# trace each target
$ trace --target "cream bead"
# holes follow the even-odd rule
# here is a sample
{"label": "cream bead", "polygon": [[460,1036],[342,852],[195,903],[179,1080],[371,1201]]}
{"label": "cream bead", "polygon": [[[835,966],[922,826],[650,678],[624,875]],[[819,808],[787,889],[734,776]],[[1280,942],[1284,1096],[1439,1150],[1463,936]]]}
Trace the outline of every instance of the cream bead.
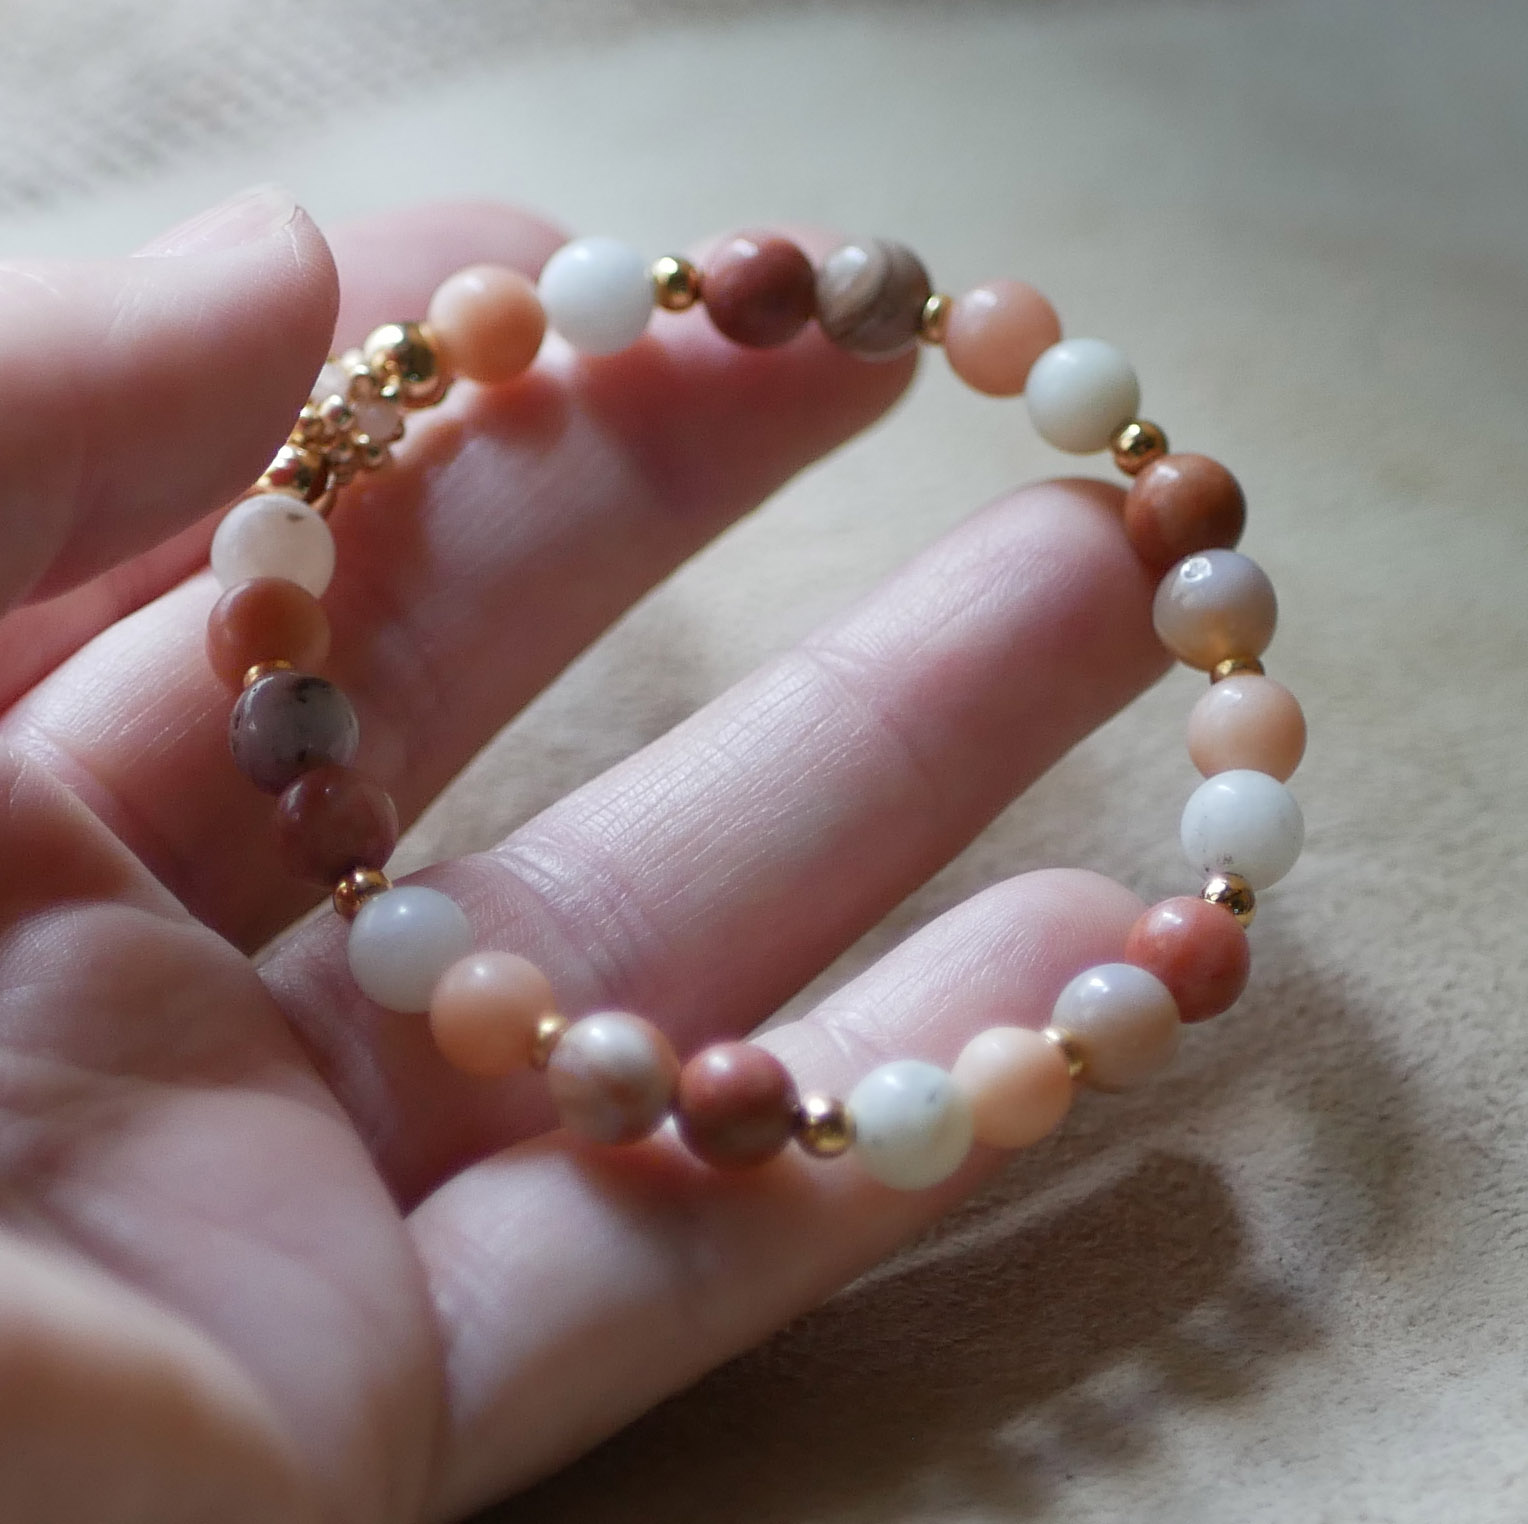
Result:
{"label": "cream bead", "polygon": [[1265,889],[1283,878],[1295,864],[1303,847],[1304,829],[1302,812],[1290,791],[1275,778],[1248,768],[1219,773],[1202,783],[1189,798],[1182,815],[1181,836],[1183,850],[1191,866],[1206,874],[1234,873],[1246,879],[1255,891]]}
{"label": "cream bead", "polygon": [[1119,1091],[1139,1085],[1165,1066],[1177,1050],[1181,1026],[1177,1005],[1161,980],[1144,969],[1124,962],[1098,965],[1075,977],[1061,992],[1052,1011],[1051,1026],[1066,1033],[1083,1061],[1082,1082],[1098,1090]]}
{"label": "cream bead", "polygon": [[556,251],[543,267],[537,289],[550,326],[579,351],[594,355],[612,354],[630,346],[644,333],[655,303],[649,263],[632,247],[608,237],[587,237],[571,241]]}
{"label": "cream bead", "polygon": [[1210,549],[1184,558],[1163,577],[1153,601],[1153,623],[1161,641],[1180,661],[1206,672],[1230,657],[1258,657],[1270,644],[1277,624],[1277,600],[1270,579],[1258,564],[1239,552],[1227,549]]}
{"label": "cream bead", "polygon": [[320,598],[329,585],[335,566],[335,547],[332,534],[323,518],[309,505],[286,493],[265,493],[245,498],[226,513],[213,535],[210,554],[211,569],[224,590],[258,577],[278,577],[295,583]]}
{"label": "cream bead", "polygon": [[937,1184],[955,1172],[968,1155],[974,1136],[974,1121],[970,1101],[948,1073],[927,1062],[899,1059],[872,1070],[853,1089],[846,1105],[854,1127],[854,1149],[865,1171],[883,1184],[902,1190],[917,1190]]}
{"label": "cream bead", "polygon": [[973,1114],[976,1140],[991,1147],[1022,1148],[1039,1141],[1057,1127],[1070,1107],[1073,1090],[1066,1057],[1056,1045],[1034,1029],[1000,1025],[980,1032],[967,1043],[952,1068],[952,1077],[969,1098]]}
{"label": "cream bead", "polygon": [[378,1005],[397,1012],[422,1013],[428,1011],[436,985],[448,968],[471,951],[472,932],[464,911],[444,893],[422,886],[405,884],[367,898],[351,924],[347,953],[352,974],[364,994]]}
{"label": "cream bead", "polygon": [[1052,446],[1071,453],[1086,454],[1106,449],[1117,430],[1136,415],[1140,401],[1139,384],[1131,364],[1116,347],[1095,338],[1074,338],[1062,340],[1043,352],[1030,368],[1025,385],[1025,398],[1035,430]]}

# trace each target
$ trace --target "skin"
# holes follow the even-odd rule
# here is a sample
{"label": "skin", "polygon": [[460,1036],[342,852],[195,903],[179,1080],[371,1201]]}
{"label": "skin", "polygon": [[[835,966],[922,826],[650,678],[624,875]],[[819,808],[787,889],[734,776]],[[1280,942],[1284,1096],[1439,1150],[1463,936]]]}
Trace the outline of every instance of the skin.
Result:
{"label": "skin", "polygon": [[[422,1024],[370,1009],[349,982],[336,918],[291,925],[313,902],[280,871],[263,800],[226,757],[226,696],[204,665],[201,628],[218,592],[203,567],[215,509],[264,467],[332,341],[338,289],[327,245],[302,213],[240,245],[79,266],[0,267],[0,704],[0,1232],[0,1494],[28,1521],[386,1524],[451,1519],[544,1473],[821,1299],[926,1225],[993,1167],[984,1157],[939,1190],[906,1196],[794,1152],[742,1179],[701,1168],[668,1137],[618,1152],[579,1148],[554,1131],[539,1079],[477,1082],[448,1069]],[[627,1005],[662,1023],[681,1050],[748,1032],[954,854],[1051,762],[1158,675],[1165,661],[1149,630],[1150,582],[1122,536],[1116,489],[1078,481],[1030,488],[988,506],[827,627],[490,850],[419,876],[460,898],[484,946],[516,949],[545,968],[566,1010]],[[481,745],[635,599],[737,516],[893,403],[913,366],[857,363],[810,332],[775,352],[736,349],[695,313],[663,321],[630,353],[584,363],[553,343],[528,379],[490,392],[466,386],[414,425],[397,469],[341,503],[330,673],[356,701],[368,765],[411,820]],[[1043,872],[999,884],[926,927],[802,1021],[766,1035],[803,1087],[842,1091],[883,1057],[951,1058],[982,1025],[1043,1022],[1054,994],[1078,966],[1117,957],[1139,904],[1116,884],[1079,872]],[[463,205],[396,215],[337,232],[339,345],[386,319],[420,312],[444,275],[479,260],[535,271],[562,235],[505,208]]]}

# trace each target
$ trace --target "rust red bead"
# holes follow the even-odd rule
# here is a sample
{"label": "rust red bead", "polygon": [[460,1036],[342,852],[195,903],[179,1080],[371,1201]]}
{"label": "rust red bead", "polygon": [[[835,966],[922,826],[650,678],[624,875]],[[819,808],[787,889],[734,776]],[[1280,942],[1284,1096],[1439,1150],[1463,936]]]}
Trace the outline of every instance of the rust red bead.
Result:
{"label": "rust red bead", "polygon": [[287,869],[300,878],[331,885],[355,868],[382,869],[395,849],[400,828],[396,807],[388,791],[348,766],[327,765],[305,773],[286,788],[277,801],[275,817],[278,844]]}
{"label": "rust red bead", "polygon": [[1183,452],[1165,455],[1145,467],[1132,481],[1123,508],[1126,533],[1137,555],[1151,568],[1164,571],[1185,557],[1207,550],[1235,548],[1245,527],[1245,497],[1237,480],[1221,463],[1202,455]]}
{"label": "rust red bead", "polygon": [[703,267],[702,300],[712,323],[724,336],[746,347],[772,349],[788,342],[797,335],[816,312],[816,274],[805,254],[791,241],[764,233],[742,233],[728,240],[717,249]]}
{"label": "rust red bead", "polygon": [[1125,960],[1154,974],[1171,991],[1183,1022],[1202,1021],[1226,1011],[1243,992],[1250,972],[1250,950],[1246,935],[1237,921],[1220,907],[1199,898],[1184,896],[1165,900],[1147,910],[1132,926],[1124,951]]}
{"label": "rust red bead", "polygon": [[705,1162],[719,1168],[745,1168],[760,1165],[779,1153],[790,1142],[795,1126],[798,1099],[796,1087],[784,1065],[766,1050],[751,1043],[734,1042],[713,1045],[697,1053],[684,1065],[679,1076],[675,1112],[680,1134],[693,1152]]}

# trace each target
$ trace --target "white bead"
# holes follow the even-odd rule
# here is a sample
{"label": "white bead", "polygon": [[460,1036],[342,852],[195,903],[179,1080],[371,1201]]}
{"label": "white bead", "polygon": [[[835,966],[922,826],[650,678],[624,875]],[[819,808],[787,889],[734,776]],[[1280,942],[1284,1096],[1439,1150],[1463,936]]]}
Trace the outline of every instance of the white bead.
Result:
{"label": "white bead", "polygon": [[1095,966],[1074,978],[1059,994],[1052,1012],[1051,1026],[1068,1034],[1083,1057],[1082,1082],[1099,1090],[1118,1091],[1135,1087],[1164,1067],[1175,1054],[1181,1033],[1181,1017],[1170,991],[1155,975],[1130,963],[1112,963]]}
{"label": "white bead", "polygon": [[1206,874],[1235,873],[1259,891],[1281,880],[1292,869],[1303,847],[1304,827],[1302,812],[1290,791],[1273,776],[1247,768],[1218,773],[1199,786],[1187,801],[1181,820],[1182,847],[1191,865]]}
{"label": "white bead", "polygon": [[359,430],[375,443],[389,443],[399,436],[399,427],[403,414],[403,409],[399,403],[382,398],[371,398],[356,401],[350,404]]}
{"label": "white bead", "polygon": [[386,1009],[407,1013],[427,1012],[436,984],[449,966],[472,951],[472,933],[466,914],[447,895],[425,886],[407,885],[389,889],[366,900],[352,923],[347,948],[349,964],[357,984],[368,998]]}
{"label": "white bead", "polygon": [[631,346],[644,332],[654,307],[654,293],[649,264],[636,249],[608,237],[587,237],[571,241],[556,251],[543,267],[537,289],[549,324],[579,351],[596,355],[613,353]]}
{"label": "white bead", "polygon": [[1064,339],[1043,352],[1031,368],[1025,386],[1025,398],[1035,429],[1051,446],[1079,455],[1106,449],[1117,430],[1136,415],[1140,400],[1139,384],[1131,364],[1117,348],[1096,338]]}
{"label": "white bead", "polygon": [[868,1073],[853,1089],[846,1105],[854,1127],[854,1148],[863,1168],[879,1182],[898,1189],[915,1190],[932,1186],[952,1175],[969,1153],[974,1135],[974,1121],[969,1101],[948,1073],[927,1062],[901,1059],[881,1066]]}
{"label": "white bead", "polygon": [[335,567],[335,547],[332,534],[324,519],[307,504],[288,494],[266,493],[247,498],[230,509],[216,529],[210,550],[211,571],[225,590],[254,577],[277,577],[296,583],[318,598],[327,589]]}

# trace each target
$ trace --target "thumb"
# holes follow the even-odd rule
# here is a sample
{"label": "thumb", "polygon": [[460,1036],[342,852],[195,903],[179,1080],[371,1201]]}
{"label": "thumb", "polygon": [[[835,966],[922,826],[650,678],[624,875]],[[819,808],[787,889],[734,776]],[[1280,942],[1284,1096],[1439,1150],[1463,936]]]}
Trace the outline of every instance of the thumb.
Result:
{"label": "thumb", "polygon": [[285,191],[259,186],[183,224],[131,257],[96,262],[0,262],[0,609],[30,595],[52,595],[160,542],[232,497],[258,477],[281,444],[326,355],[337,306],[337,280],[327,246],[314,224]]}

